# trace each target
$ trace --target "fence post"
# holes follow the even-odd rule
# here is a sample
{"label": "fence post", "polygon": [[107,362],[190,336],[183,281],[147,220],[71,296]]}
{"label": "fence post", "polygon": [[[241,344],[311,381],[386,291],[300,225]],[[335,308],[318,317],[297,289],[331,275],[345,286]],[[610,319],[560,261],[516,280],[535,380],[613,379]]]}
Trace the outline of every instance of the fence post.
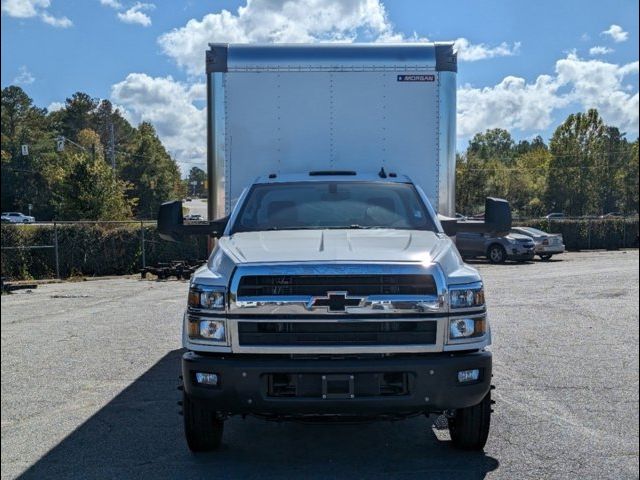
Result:
{"label": "fence post", "polygon": [[55,257],[56,279],[60,279],[59,253],[58,231],[56,222],[54,222],[54,247]]}
{"label": "fence post", "polygon": [[141,255],[142,269],[146,268],[146,264],[145,245],[145,238],[143,221],[140,222],[141,232]]}
{"label": "fence post", "polygon": [[591,227],[592,223],[591,220],[588,220],[588,250],[591,250]]}

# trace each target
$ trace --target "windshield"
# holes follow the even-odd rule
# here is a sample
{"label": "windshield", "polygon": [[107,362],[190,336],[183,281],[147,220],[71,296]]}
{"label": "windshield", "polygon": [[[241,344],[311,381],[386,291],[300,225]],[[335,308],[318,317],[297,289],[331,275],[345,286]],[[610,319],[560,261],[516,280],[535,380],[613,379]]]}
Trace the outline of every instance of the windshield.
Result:
{"label": "windshield", "polygon": [[356,182],[320,182],[309,182],[262,184],[253,186],[243,205],[233,228],[233,233],[241,232],[271,230],[387,228],[437,231],[433,220],[413,185],[400,183]]}

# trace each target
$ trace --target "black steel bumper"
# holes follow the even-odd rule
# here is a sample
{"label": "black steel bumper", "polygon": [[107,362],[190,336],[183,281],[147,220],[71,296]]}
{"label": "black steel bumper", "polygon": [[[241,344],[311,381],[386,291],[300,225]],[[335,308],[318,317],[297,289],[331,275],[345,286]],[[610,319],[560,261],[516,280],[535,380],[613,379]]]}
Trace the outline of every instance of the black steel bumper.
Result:
{"label": "black steel bumper", "polygon": [[[492,362],[491,352],[441,353],[378,358],[317,359],[274,358],[267,355],[259,356],[233,355],[217,356],[186,352],[181,360],[185,391],[196,402],[207,408],[227,414],[258,414],[282,416],[334,414],[353,415],[403,415],[421,412],[435,412],[477,405],[490,389]],[[405,391],[391,393],[369,388],[376,380],[389,377],[405,379]],[[288,396],[273,395],[273,378],[291,378],[300,382],[299,392],[294,387]],[[214,387],[196,384],[195,372],[217,373],[220,385]],[[470,384],[458,383],[458,370],[480,369],[480,380]],[[337,392],[331,390],[331,382],[335,380]]]}

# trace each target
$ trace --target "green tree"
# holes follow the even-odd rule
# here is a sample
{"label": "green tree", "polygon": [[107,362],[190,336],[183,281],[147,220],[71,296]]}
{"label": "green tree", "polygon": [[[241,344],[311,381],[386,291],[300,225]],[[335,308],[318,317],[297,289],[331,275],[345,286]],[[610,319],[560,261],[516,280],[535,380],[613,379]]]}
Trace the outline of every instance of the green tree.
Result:
{"label": "green tree", "polygon": [[171,158],[158,138],[152,125],[144,121],[138,128],[130,145],[127,153],[119,163],[121,177],[133,185],[131,192],[132,197],[137,199],[138,203],[135,211],[137,218],[156,218],[159,207],[161,203],[173,198],[178,198],[184,195],[184,189],[180,177],[180,171],[175,161]]}
{"label": "green tree", "polygon": [[82,92],[75,92],[71,98],[66,98],[65,107],[58,112],[54,116],[59,118],[61,132],[63,136],[75,140],[77,135],[81,130],[93,127],[92,122],[95,111],[98,105],[98,101],[87,94]]}
{"label": "green tree", "polygon": [[[33,205],[33,214],[38,217],[50,218],[52,213],[50,180],[43,173],[54,154],[54,134],[51,130],[45,110],[34,106],[32,100],[20,87],[10,86],[1,91],[1,128],[2,174],[1,198],[2,210],[18,210],[26,212],[29,204]],[[28,155],[23,155],[21,149],[22,145],[27,145]]]}
{"label": "green tree", "polygon": [[188,179],[188,193],[197,196],[202,196],[206,193],[205,189],[205,185],[207,178],[206,172],[200,168],[193,166],[189,172]]}
{"label": "green tree", "polygon": [[551,209],[579,216],[587,214],[605,213],[625,207],[625,185],[630,179],[624,173],[630,161],[631,149],[617,128],[605,125],[595,108],[587,112],[572,114],[556,129],[550,143],[551,160],[547,178],[546,199],[547,206]]}
{"label": "green tree", "polygon": [[56,212],[56,218],[62,220],[123,220],[131,217],[134,202],[126,197],[127,192],[130,188],[129,184],[117,178],[112,168],[105,162],[99,136],[93,131],[89,129],[83,129],[77,134],[78,141],[87,151],[65,154],[68,166],[57,193]]}
{"label": "green tree", "polygon": [[507,130],[497,128],[488,130],[483,133],[476,134],[469,143],[467,151],[468,155],[473,155],[483,160],[495,159],[506,163],[510,162],[514,155],[514,142],[511,135]]}
{"label": "green tree", "polygon": [[[126,149],[129,142],[133,137],[135,133],[135,129],[122,115],[118,109],[114,109],[112,103],[108,100],[102,100],[91,114],[90,121],[93,130],[100,136],[100,140],[106,153],[110,153],[111,136],[113,131],[113,136],[114,148],[117,162],[117,152],[121,151]],[[106,158],[109,164],[110,159]]]}
{"label": "green tree", "polygon": [[621,166],[620,179],[621,193],[620,191],[621,203],[621,209],[627,213],[638,213],[639,209],[639,170],[640,166],[639,161],[639,141],[637,138],[634,142],[628,145],[628,155],[623,165]]}

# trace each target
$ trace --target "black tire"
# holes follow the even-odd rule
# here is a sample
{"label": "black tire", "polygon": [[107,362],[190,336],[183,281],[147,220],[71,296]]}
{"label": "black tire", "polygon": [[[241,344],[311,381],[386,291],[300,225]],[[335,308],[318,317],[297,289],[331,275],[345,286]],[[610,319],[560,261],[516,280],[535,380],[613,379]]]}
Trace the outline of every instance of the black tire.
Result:
{"label": "black tire", "polygon": [[216,416],[215,412],[201,408],[195,403],[190,398],[186,393],[183,393],[183,411],[185,435],[189,449],[193,452],[203,452],[216,450],[221,444],[224,426],[224,421]]}
{"label": "black tire", "polygon": [[543,261],[547,261],[551,259],[553,255],[551,254],[540,254],[539,256]]}
{"label": "black tire", "polygon": [[487,252],[487,257],[490,262],[496,264],[501,264],[505,262],[507,258],[507,253],[504,247],[498,244],[492,244],[489,248]]}
{"label": "black tire", "polygon": [[490,427],[491,409],[491,396],[489,392],[479,404],[471,407],[456,410],[455,416],[449,420],[449,429],[452,442],[456,448],[467,450],[482,450],[486,444],[488,437]]}

